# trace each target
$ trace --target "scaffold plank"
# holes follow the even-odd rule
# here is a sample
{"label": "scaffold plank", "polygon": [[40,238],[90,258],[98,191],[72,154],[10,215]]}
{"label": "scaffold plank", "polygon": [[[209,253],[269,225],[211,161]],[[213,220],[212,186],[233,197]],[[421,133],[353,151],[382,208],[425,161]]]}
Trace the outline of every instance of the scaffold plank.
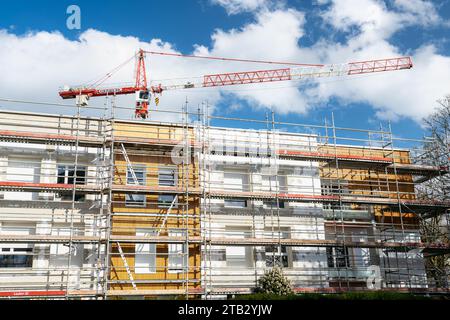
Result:
{"label": "scaffold plank", "polygon": [[[307,239],[283,239],[261,238],[226,238],[215,237],[206,240],[209,243],[213,245],[244,246],[275,245],[279,244],[287,246],[306,247],[338,247],[343,246],[350,247],[373,248],[417,248],[438,251],[449,251],[450,244],[442,243],[400,242],[376,241],[357,242],[351,241],[329,240]],[[81,243],[104,242],[108,241],[116,243],[160,243],[164,244],[175,243],[186,243],[186,237],[152,236],[145,237],[112,235],[107,239],[102,237],[86,236],[72,236],[40,235],[0,235],[0,241],[4,242],[35,243],[66,243],[71,242]],[[188,241],[193,244],[200,244],[205,241],[201,236],[191,236]]]}
{"label": "scaffold plank", "polygon": [[259,192],[242,192],[219,190],[212,190],[207,192],[208,195],[214,198],[229,198],[260,199],[269,199],[278,197],[279,199],[304,202],[336,202],[362,204],[383,205],[401,205],[413,207],[431,207],[450,208],[450,201],[424,200],[404,199],[400,199],[384,197],[367,197],[356,195],[346,195],[342,196],[336,195],[318,195],[281,193]]}
{"label": "scaffold plank", "polygon": [[[158,186],[136,185],[128,185],[112,184],[112,191],[116,193],[162,193],[179,194],[186,193],[186,189],[179,187],[170,187]],[[199,188],[189,188],[189,194],[197,194],[197,195],[201,193]]]}
{"label": "scaffold plank", "polygon": [[281,149],[277,150],[277,154],[281,157],[286,157],[307,159],[324,160],[333,160],[337,159],[341,161],[350,161],[373,162],[389,164],[393,162],[392,158],[382,157],[374,157],[354,155],[342,154],[336,154],[317,152],[290,150]]}
{"label": "scaffold plank", "polygon": [[22,182],[11,181],[0,181],[0,189],[18,191],[22,190],[38,192],[45,191],[70,191],[74,189],[78,192],[85,193],[94,193],[102,191],[102,187],[95,185],[86,185],[76,184],[75,186],[72,184],[45,183]]}
{"label": "scaffold plank", "polygon": [[[130,145],[145,145],[154,146],[169,147],[173,147],[179,145],[186,145],[186,141],[186,140],[167,139],[159,138],[150,138],[128,137],[120,135],[114,136],[114,142],[118,144]],[[197,142],[193,139],[189,139],[187,142],[190,146],[201,146],[201,144]]]}
{"label": "scaffold plank", "polygon": [[40,133],[32,132],[19,131],[5,130],[0,130],[0,139],[4,140],[7,139],[12,139],[19,142],[23,141],[41,143],[49,144],[50,143],[69,143],[73,144],[76,143],[77,139],[80,146],[100,146],[104,144],[104,137],[93,137],[80,135],[80,136],[61,134]]}

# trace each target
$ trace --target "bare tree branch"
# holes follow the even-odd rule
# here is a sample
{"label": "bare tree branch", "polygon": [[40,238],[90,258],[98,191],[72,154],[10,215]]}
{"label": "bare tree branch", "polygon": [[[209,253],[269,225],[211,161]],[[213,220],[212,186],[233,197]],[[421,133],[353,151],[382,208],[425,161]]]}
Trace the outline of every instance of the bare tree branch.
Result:
{"label": "bare tree branch", "polygon": [[[450,155],[449,149],[450,137],[450,95],[449,95],[437,101],[438,105],[434,113],[423,121],[431,137],[423,144],[424,152],[420,160],[427,164],[442,167],[448,167]],[[449,243],[448,212],[443,215],[435,216],[420,219],[420,225],[421,237],[423,242],[436,243],[436,242]],[[421,184],[416,186],[418,196],[420,199],[439,200],[449,200],[450,196],[450,179],[449,174],[445,174],[433,178]],[[439,288],[448,288],[449,280],[450,259],[449,255],[442,255],[440,256],[431,256],[425,257],[425,264],[427,271],[428,278],[434,281],[434,285]]]}

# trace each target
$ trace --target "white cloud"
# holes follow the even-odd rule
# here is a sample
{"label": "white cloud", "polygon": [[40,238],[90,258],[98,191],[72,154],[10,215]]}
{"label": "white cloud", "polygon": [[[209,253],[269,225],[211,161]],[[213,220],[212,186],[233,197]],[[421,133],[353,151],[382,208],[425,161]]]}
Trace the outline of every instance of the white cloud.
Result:
{"label": "white cloud", "polygon": [[[254,22],[246,25],[240,29],[234,29],[227,31],[217,30],[213,33],[211,51],[203,47],[201,52],[215,56],[224,56],[275,61],[291,61],[296,62],[317,61],[317,57],[309,50],[300,49],[298,42],[304,34],[305,15],[297,10],[289,9],[285,10],[263,11],[258,14]],[[286,84],[282,84],[282,89],[273,89],[278,86],[272,83],[264,84],[249,85],[233,88],[232,92],[237,97],[248,101],[252,106],[274,108],[281,112],[291,112],[304,113],[307,109],[306,99],[297,87],[286,87]],[[228,65],[228,71],[273,69],[286,67],[278,65],[268,65],[240,64]],[[226,92],[231,88],[225,88]]]}
{"label": "white cloud", "polygon": [[[433,45],[424,45],[408,53],[403,52],[390,41],[390,35],[408,25],[416,24],[424,26],[443,22],[436,14],[434,6],[429,2],[416,0],[409,2],[398,0],[395,4],[400,11],[389,11],[383,1],[374,0],[361,0],[356,7],[346,0],[334,0],[329,8],[322,16],[327,23],[340,30],[346,30],[356,27],[359,32],[348,37],[344,45],[328,41],[315,45],[316,49],[325,53],[325,62],[375,59],[392,57],[411,54],[414,66],[412,70],[392,72],[368,76],[351,80],[320,83],[317,87],[306,91],[311,101],[327,101],[331,97],[336,97],[348,103],[355,102],[367,102],[375,108],[379,117],[395,119],[401,116],[409,117],[417,121],[431,112],[436,100],[449,92],[448,83],[450,83],[450,57],[439,54]],[[369,13],[363,15],[361,11]]]}
{"label": "white cloud", "polygon": [[356,25],[360,27],[362,32],[372,31],[383,32],[382,36],[388,35],[398,27],[397,16],[394,14],[388,11],[384,3],[372,0],[348,1],[350,0],[339,0],[337,1],[331,1],[331,6],[323,12],[322,16],[325,21],[332,25],[335,29],[343,31],[348,31]]}
{"label": "white cloud", "polygon": [[221,55],[245,58],[264,58],[267,60],[279,60],[290,59],[294,57],[298,60],[302,58],[297,56],[299,48],[298,43],[299,39],[305,34],[303,28],[305,21],[304,13],[291,9],[286,10],[265,11],[258,14],[255,22],[246,25],[239,30],[233,29],[229,31],[216,30],[212,36],[213,40],[211,54],[216,55]]}
{"label": "white cloud", "polygon": [[[210,46],[194,45],[193,54],[242,58],[300,62],[307,63],[334,63],[392,57],[408,54],[413,56],[414,68],[407,71],[392,72],[345,79],[331,79],[319,81],[314,85],[288,82],[259,84],[212,89],[184,90],[163,93],[161,108],[179,110],[187,96],[193,109],[206,98],[212,106],[222,101],[234,107],[241,99],[258,108],[273,108],[278,112],[289,112],[304,113],[314,107],[327,104],[332,97],[347,103],[366,102],[374,107],[378,116],[387,118],[409,117],[418,121],[431,112],[435,100],[449,93],[450,73],[450,57],[440,54],[434,45],[426,44],[409,52],[404,52],[389,40],[392,35],[406,26],[415,24],[420,26],[439,25],[443,22],[430,2],[416,0],[410,1],[396,0],[389,9],[383,1],[375,0],[350,1],[346,0],[321,0],[321,15],[326,31],[339,32],[348,31],[344,42],[337,42],[330,38],[322,38],[311,46],[303,47],[302,38],[306,34],[305,23],[308,16],[296,9],[254,6],[262,1],[239,1],[244,8],[258,8],[253,21],[235,29],[214,31],[211,36],[212,42]],[[177,52],[172,44],[156,38],[146,44],[135,37],[126,37],[93,30],[84,31],[76,41],[70,41],[57,32],[39,32],[18,36],[6,30],[0,31],[0,63],[2,75],[0,79],[0,96],[36,100],[60,101],[57,95],[58,87],[63,85],[84,83],[104,74],[127,59],[139,48],[155,51]],[[175,78],[199,76],[214,73],[277,68],[277,65],[263,65],[244,63],[148,56],[148,73],[152,79],[160,79],[163,84],[182,81]],[[117,74],[111,81],[118,82],[131,81],[133,77],[132,63]],[[133,108],[133,97],[127,97],[121,102]],[[94,103],[101,105],[103,100],[99,99]],[[131,116],[134,112],[130,110],[125,112]]]}
{"label": "white cloud", "polygon": [[394,57],[412,54],[414,68],[410,70],[384,73],[343,79],[327,79],[317,82],[315,87],[300,83],[298,88],[286,83],[259,84],[233,90],[235,96],[248,101],[254,106],[271,107],[280,112],[291,112],[304,113],[316,106],[325,105],[333,96],[346,103],[366,102],[374,107],[379,117],[394,119],[403,116],[419,121],[432,111],[435,100],[447,93],[450,80],[450,58],[439,54],[433,45],[425,45],[410,52],[404,52],[388,40],[392,35],[406,26],[415,24],[424,26],[439,23],[434,7],[430,2],[416,1],[408,5],[401,1],[397,1],[395,11],[389,10],[384,2],[376,0],[362,0],[358,1],[338,0],[330,2],[322,13],[322,19],[335,30],[341,31],[358,30],[349,35],[343,44],[329,39],[322,39],[310,47],[302,47],[302,37],[305,33],[305,14],[292,9],[258,12],[254,21],[238,30],[217,31],[212,35],[213,43],[210,52],[203,48],[203,52],[214,55],[246,57],[315,63],[336,63]]}
{"label": "white cloud", "polygon": [[[307,96],[312,100],[326,102],[331,97],[337,97],[346,103],[359,102],[367,102],[375,108],[379,117],[385,119],[396,119],[400,116],[409,117],[419,122],[432,111],[436,100],[449,92],[450,76],[446,70],[450,70],[450,58],[436,53],[436,47],[429,45],[417,49],[413,55],[414,68],[410,70],[376,74],[360,77],[346,81],[325,82],[314,88],[307,91]],[[378,48],[387,54],[396,54],[382,45],[373,47],[374,53]]]}
{"label": "white cloud", "polygon": [[443,19],[439,15],[435,6],[431,1],[417,0],[393,0],[396,7],[403,11],[404,18],[411,23],[415,23],[423,25],[432,25],[443,22]]}
{"label": "white cloud", "polygon": [[211,0],[212,3],[219,5],[225,8],[225,9],[229,15],[238,14],[238,13],[255,11],[263,9],[267,9],[269,6],[273,5],[278,1],[266,0]]}
{"label": "white cloud", "polygon": [[[23,99],[61,102],[57,95],[59,87],[68,84],[82,84],[97,78],[129,58],[139,47],[152,51],[176,52],[171,44],[155,38],[148,43],[141,42],[137,37],[126,37],[93,30],[83,31],[78,40],[70,41],[57,32],[39,32],[18,36],[3,30],[0,34],[0,63],[3,67],[3,75],[0,79],[0,97],[19,97]],[[241,28],[227,31],[217,30],[212,34],[212,45],[210,49],[200,45],[195,46],[193,54],[276,60],[293,60],[301,61],[313,59],[311,53],[299,51],[297,42],[303,34],[304,14],[294,10],[278,10],[272,12],[266,11],[261,13],[255,22]],[[207,74],[225,72],[276,68],[280,66],[176,58],[172,57],[149,56],[147,60],[148,73],[151,79],[160,79],[163,84],[169,84],[187,81],[178,78],[190,78]],[[256,106],[278,108],[283,111],[306,112],[306,103],[298,89],[294,87],[281,90],[270,90],[271,85],[261,85],[227,88],[226,90],[236,90],[236,96],[249,101]],[[179,109],[187,96],[191,105],[195,107],[206,98],[213,106],[221,98],[219,89],[200,89],[196,90],[174,91],[163,93],[161,107]],[[133,78],[133,64],[131,63],[111,78],[110,82],[130,82]],[[133,107],[132,97],[122,99],[121,103]],[[91,104],[102,104],[103,99],[91,99]],[[224,99],[230,99],[228,94]],[[131,116],[133,111],[127,111]],[[156,80],[153,84],[160,83]]]}
{"label": "white cloud", "polygon": [[[125,37],[92,30],[88,30],[82,33],[77,41],[72,41],[65,38],[58,32],[37,32],[19,36],[12,34],[5,30],[0,30],[0,63],[2,76],[0,78],[0,97],[10,97],[33,101],[63,102],[58,95],[59,88],[67,84],[72,85],[83,84],[99,78],[131,57],[138,48],[154,51],[175,52],[170,43],[164,42],[159,39],[154,39],[147,43],[141,42],[137,37]],[[173,58],[164,58],[156,56],[152,56],[147,58],[147,71],[152,79],[170,78],[182,75],[196,75],[203,70],[199,62]],[[179,111],[187,96],[186,92],[176,91],[162,94],[160,108],[175,110]],[[212,105],[220,98],[217,90],[211,89],[199,94],[193,93],[188,95],[190,104],[195,107],[205,99],[209,99]],[[133,60],[119,71],[110,79],[109,83],[133,82],[134,62]],[[117,104],[129,108],[133,108],[133,97],[129,96],[120,98]],[[38,106],[33,111],[41,111],[64,112],[64,108],[49,108],[44,110]],[[100,98],[94,98],[89,102],[93,106],[102,106],[104,100]],[[121,109],[120,114],[125,117],[132,117],[134,111]],[[168,114],[154,113],[153,118],[168,118]],[[31,112],[30,107],[22,106],[17,106]],[[69,104],[74,102],[66,99],[64,102]]]}
{"label": "white cloud", "polygon": [[419,0],[394,0],[394,6],[395,10],[389,9],[384,1],[380,0],[360,0],[356,1],[348,0],[328,0],[323,3],[331,5],[322,13],[322,18],[336,29],[342,31],[349,31],[351,28],[358,27],[359,31],[372,40],[389,38],[394,32],[411,25],[431,26],[443,22],[438,14],[435,7],[431,2]]}

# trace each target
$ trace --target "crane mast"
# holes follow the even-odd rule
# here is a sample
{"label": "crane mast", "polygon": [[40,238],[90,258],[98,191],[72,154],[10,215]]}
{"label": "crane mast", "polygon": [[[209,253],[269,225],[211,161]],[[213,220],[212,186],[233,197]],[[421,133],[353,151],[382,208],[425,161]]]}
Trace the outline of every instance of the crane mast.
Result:
{"label": "crane mast", "polygon": [[[102,88],[98,85],[102,82],[97,82],[95,86],[81,86],[64,89],[58,93],[64,99],[77,99],[79,104],[86,105],[90,97],[136,94],[136,101],[135,118],[147,119],[152,93],[155,97],[155,105],[159,104],[159,97],[164,91],[171,90],[205,88],[284,81],[298,80],[331,77],[349,76],[381,72],[403,70],[413,68],[411,57],[407,56],[393,58],[361,61],[338,64],[306,64],[242,59],[201,56],[145,51],[141,49],[136,53],[135,86]],[[222,73],[203,75],[200,80],[168,84],[160,84],[156,86],[148,86],[145,63],[145,53],[180,57],[210,59],[217,60],[292,65],[296,67],[250,71]],[[112,75],[108,74],[102,81],[104,81]]]}

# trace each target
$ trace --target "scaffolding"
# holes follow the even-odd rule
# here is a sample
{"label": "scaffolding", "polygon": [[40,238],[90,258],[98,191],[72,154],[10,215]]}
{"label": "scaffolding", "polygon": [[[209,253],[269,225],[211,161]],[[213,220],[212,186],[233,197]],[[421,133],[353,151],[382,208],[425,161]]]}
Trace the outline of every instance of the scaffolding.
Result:
{"label": "scaffolding", "polygon": [[[449,241],[429,242],[419,227],[430,218],[447,216],[450,201],[418,198],[417,186],[438,176],[448,174],[448,163],[428,163],[422,140],[393,137],[391,125],[377,130],[337,127],[333,116],[322,124],[310,125],[278,121],[274,112],[268,113],[265,119],[243,119],[211,115],[208,104],[202,104],[194,113],[186,101],[181,111],[159,109],[154,115],[163,114],[165,121],[141,121],[120,119],[119,113],[132,108],[117,106],[115,96],[109,96],[102,107],[76,107],[60,104],[70,115],[61,115],[6,111],[0,111],[0,298],[67,299],[118,299],[126,297],[182,296],[186,298],[197,296],[207,299],[253,292],[265,270],[278,266],[291,281],[296,292],[336,292],[376,289],[425,293],[448,292],[448,280],[438,285],[424,261],[429,257],[449,255]],[[95,117],[81,116],[89,111],[96,112]]]}

